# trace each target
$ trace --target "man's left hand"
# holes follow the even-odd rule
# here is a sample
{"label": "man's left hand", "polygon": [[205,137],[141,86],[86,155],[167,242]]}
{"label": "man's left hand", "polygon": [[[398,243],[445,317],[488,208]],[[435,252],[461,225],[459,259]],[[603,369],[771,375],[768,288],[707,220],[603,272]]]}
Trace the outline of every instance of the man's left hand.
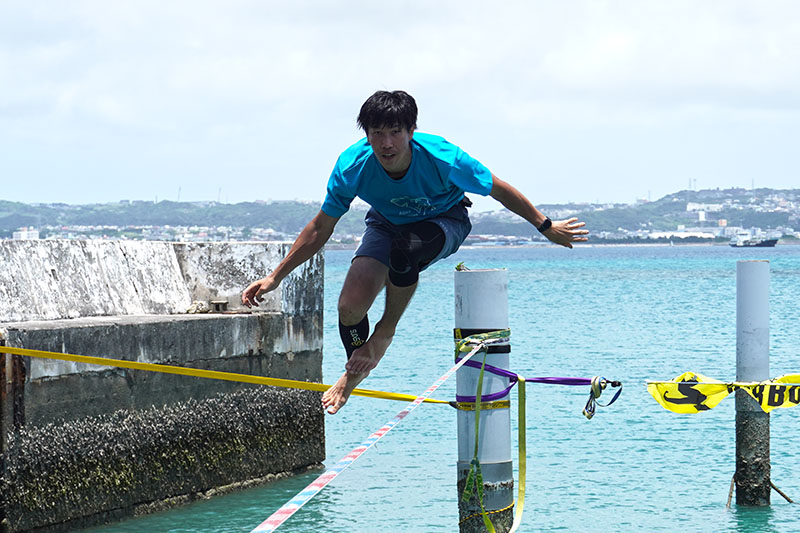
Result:
{"label": "man's left hand", "polygon": [[573,249],[572,242],[586,242],[588,238],[589,231],[585,229],[580,229],[585,226],[585,222],[579,222],[578,218],[575,217],[564,220],[558,221],[553,221],[551,227],[543,232],[543,235],[552,242]]}

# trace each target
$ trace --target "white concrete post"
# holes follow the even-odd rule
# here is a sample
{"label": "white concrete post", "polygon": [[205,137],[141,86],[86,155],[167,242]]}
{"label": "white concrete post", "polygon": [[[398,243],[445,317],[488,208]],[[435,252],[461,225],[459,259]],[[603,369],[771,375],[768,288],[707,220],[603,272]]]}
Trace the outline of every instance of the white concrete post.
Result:
{"label": "white concrete post", "polygon": [[[497,532],[508,531],[513,521],[513,466],[511,458],[510,433],[510,408],[505,408],[481,409],[480,417],[478,457],[481,464],[484,486],[484,509],[495,512],[489,516]],[[507,270],[472,270],[455,272],[455,329],[464,337],[477,333],[508,329],[508,283]],[[461,501],[475,446],[475,410],[459,410],[457,416],[458,438],[458,481],[460,529],[461,533],[484,532],[485,528],[480,513],[480,504],[475,496],[465,503]],[[475,396],[480,373],[479,369],[464,366],[457,372],[457,396]],[[508,370],[510,345],[493,345],[486,357],[486,364]],[[508,387],[508,378],[485,372],[483,380],[482,396],[499,392]],[[478,354],[471,360],[482,362],[483,354]]]}
{"label": "white concrete post", "polygon": [[[737,266],[737,306],[736,381],[763,381],[769,379],[769,261],[738,261]],[[762,506],[770,504],[770,418],[744,390],[736,390],[736,505]]]}

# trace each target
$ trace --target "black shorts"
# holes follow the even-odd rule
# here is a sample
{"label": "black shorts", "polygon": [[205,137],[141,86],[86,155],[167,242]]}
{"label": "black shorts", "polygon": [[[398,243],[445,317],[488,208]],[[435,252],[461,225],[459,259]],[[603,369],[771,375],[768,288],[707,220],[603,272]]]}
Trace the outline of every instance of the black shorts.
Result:
{"label": "black shorts", "polygon": [[398,225],[392,223],[373,209],[369,210],[365,218],[366,228],[360,245],[355,252],[354,257],[372,257],[390,268],[390,252],[393,239],[420,222],[433,222],[441,228],[445,237],[445,243],[438,255],[419,270],[423,270],[437,261],[455,253],[469,234],[472,228],[465,205],[460,201],[447,211],[433,217],[408,224]]}

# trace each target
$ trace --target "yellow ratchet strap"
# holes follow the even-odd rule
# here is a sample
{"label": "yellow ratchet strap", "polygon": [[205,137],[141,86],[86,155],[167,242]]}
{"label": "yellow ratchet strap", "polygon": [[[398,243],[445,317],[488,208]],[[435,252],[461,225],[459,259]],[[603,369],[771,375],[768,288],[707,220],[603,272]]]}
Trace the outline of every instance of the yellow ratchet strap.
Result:
{"label": "yellow ratchet strap", "polygon": [[521,524],[522,520],[525,496],[526,480],[526,408],[525,385],[525,379],[522,375],[518,375],[518,381],[517,385],[518,395],[518,447],[519,477],[518,492],[514,519],[511,527],[508,533],[514,533]]}

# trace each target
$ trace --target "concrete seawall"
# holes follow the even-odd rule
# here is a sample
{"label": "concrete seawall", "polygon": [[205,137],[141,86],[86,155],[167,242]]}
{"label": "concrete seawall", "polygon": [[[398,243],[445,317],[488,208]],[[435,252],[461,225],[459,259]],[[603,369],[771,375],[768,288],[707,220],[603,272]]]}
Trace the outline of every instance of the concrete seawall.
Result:
{"label": "concrete seawall", "polygon": [[[0,531],[24,531],[36,529],[68,530],[136,514],[172,503],[186,501],[218,489],[266,479],[319,464],[324,458],[324,419],[318,393],[274,388],[45,359],[0,355],[0,431],[3,453]],[[321,252],[287,278],[255,314],[242,307],[238,298],[244,286],[273,269],[288,250],[289,243],[178,243],[107,241],[0,241],[0,342],[13,347],[321,382],[323,263]],[[187,314],[194,302],[216,302],[217,313]]]}

